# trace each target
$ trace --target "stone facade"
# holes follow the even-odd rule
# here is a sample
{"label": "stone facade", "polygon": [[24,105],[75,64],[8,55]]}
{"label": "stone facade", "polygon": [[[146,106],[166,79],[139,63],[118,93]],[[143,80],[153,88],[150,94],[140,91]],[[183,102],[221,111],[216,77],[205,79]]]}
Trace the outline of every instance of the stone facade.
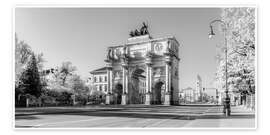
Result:
{"label": "stone facade", "polygon": [[148,105],[153,104],[163,104],[165,105],[178,104],[179,84],[179,70],[178,68],[180,59],[179,58],[179,44],[177,40],[173,37],[167,37],[154,39],[147,35],[133,37],[128,39],[127,43],[123,45],[115,46],[108,47],[107,52],[107,56],[105,60],[106,64],[106,70],[108,91],[106,97],[106,104],[118,103],[123,105],[128,104],[144,104]]}

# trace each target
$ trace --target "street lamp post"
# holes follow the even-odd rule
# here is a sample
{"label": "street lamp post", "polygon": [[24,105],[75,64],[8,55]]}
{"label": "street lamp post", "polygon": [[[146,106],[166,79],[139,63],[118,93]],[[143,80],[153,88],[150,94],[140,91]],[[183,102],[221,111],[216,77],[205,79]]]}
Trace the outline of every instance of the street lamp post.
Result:
{"label": "street lamp post", "polygon": [[225,40],[224,38],[225,46],[225,93],[226,97],[225,98],[225,102],[223,110],[223,112],[225,115],[226,116],[230,116],[231,109],[230,108],[230,98],[228,92],[228,83],[227,68],[227,52],[228,48],[227,43],[227,35],[226,37],[227,30],[227,26],[225,22],[221,20],[214,20],[210,22],[210,29],[209,38],[212,38],[215,34],[213,30],[213,24],[216,23],[221,23],[223,25],[224,29],[224,36]]}

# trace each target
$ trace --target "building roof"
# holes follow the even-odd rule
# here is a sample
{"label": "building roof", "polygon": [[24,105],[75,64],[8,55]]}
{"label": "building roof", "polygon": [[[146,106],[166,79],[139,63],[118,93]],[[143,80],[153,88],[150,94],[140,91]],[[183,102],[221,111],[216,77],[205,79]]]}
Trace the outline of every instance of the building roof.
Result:
{"label": "building roof", "polygon": [[90,72],[92,74],[102,73],[106,73],[107,72],[107,68],[106,67],[102,67],[102,68],[97,69]]}

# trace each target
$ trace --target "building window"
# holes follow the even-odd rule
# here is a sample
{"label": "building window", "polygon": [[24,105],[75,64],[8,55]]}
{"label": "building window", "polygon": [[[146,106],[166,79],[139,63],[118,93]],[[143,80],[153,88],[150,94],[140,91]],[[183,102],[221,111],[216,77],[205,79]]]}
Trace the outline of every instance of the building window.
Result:
{"label": "building window", "polygon": [[99,76],[99,82],[102,82],[102,78],[103,77]]}
{"label": "building window", "polygon": [[95,76],[94,78],[94,82],[97,82],[97,78]]}
{"label": "building window", "polygon": [[105,82],[107,82],[107,76],[105,76]]}
{"label": "building window", "polygon": [[104,89],[106,90],[103,91],[107,92],[107,85],[104,85]]}
{"label": "building window", "polygon": [[99,91],[102,91],[102,85],[99,85]]}

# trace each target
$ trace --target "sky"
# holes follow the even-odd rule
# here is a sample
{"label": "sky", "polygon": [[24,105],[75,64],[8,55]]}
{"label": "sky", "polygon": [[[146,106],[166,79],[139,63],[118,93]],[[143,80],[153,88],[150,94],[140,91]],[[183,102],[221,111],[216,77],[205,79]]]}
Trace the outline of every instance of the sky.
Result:
{"label": "sky", "polygon": [[[147,22],[149,26],[149,32],[153,38],[159,38],[167,36],[175,36],[180,44],[180,56],[181,60],[179,66],[179,81],[180,89],[188,87],[195,87],[197,75],[201,76],[204,87],[213,87],[214,74],[216,70],[217,64],[215,57],[217,53],[216,45],[221,44],[222,38],[220,33],[216,32],[217,36],[213,39],[208,39],[209,27],[209,22],[220,18],[221,10],[217,8],[15,8],[15,32],[17,33],[19,40],[23,40],[29,44],[35,53],[43,53],[46,62],[43,67],[48,68],[59,66],[65,61],[70,61],[73,65],[77,67],[77,73],[84,78],[91,76],[89,72],[95,69],[100,68],[105,66],[106,51],[107,47],[119,45],[125,43],[129,36],[129,31],[140,28],[142,22]],[[215,26],[217,32],[218,26]]]}

